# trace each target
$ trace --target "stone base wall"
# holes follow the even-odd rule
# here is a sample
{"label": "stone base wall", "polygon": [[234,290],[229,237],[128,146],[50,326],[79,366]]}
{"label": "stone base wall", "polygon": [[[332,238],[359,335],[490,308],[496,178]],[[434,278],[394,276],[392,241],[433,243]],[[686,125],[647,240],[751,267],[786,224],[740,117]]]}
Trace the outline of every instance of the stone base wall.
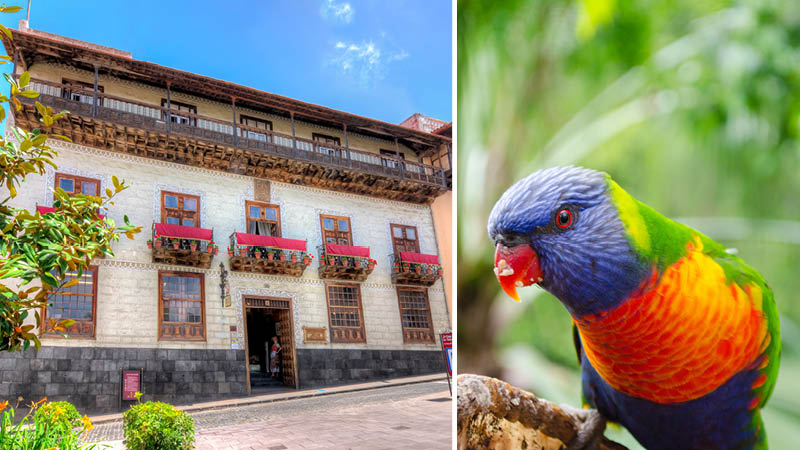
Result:
{"label": "stone base wall", "polygon": [[305,388],[359,382],[389,378],[420,375],[432,373],[445,373],[447,369],[441,351],[386,350],[352,349],[297,349],[299,388]]}
{"label": "stone base wall", "polygon": [[142,389],[145,400],[160,400],[177,405],[216,400],[247,393],[244,350],[205,350],[181,349],[62,347],[43,347],[37,352],[31,349],[25,352],[0,352],[0,400],[9,400],[14,405],[18,396],[23,396],[25,404],[47,397],[49,401],[68,401],[74,404],[81,413],[107,412],[127,409],[130,402],[121,400],[121,369],[143,369]]}

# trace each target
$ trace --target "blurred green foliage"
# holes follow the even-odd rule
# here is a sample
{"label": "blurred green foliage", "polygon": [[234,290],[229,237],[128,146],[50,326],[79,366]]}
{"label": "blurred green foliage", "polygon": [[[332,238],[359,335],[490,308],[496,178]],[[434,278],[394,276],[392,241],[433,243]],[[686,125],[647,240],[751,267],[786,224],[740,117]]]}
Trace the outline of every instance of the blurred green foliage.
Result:
{"label": "blurred green foliage", "polygon": [[[568,314],[556,299],[537,288],[521,289],[522,303],[517,305],[502,294],[492,272],[493,248],[486,235],[486,220],[493,204],[508,186],[536,169],[555,165],[576,164],[608,172],[631,194],[665,214],[697,228],[731,248],[764,275],[774,291],[782,317],[784,352],[778,386],[764,414],[772,448],[791,448],[800,417],[800,296],[800,149],[800,3],[790,0],[636,0],[568,0],[508,1],[472,0],[458,2],[458,291],[458,329],[459,371],[499,376],[554,400],[578,403],[579,385]],[[613,435],[635,449],[630,436]]]}

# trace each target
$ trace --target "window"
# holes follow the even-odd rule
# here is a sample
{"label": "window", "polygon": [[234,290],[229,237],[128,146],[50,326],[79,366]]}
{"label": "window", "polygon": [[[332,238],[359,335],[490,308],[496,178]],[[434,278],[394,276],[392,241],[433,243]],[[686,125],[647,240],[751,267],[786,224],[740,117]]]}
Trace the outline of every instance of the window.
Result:
{"label": "window", "polygon": [[[312,133],[312,140],[321,144],[328,144],[338,146],[340,146],[340,138],[317,133]],[[336,148],[327,147],[323,145],[315,145],[318,152],[332,156],[340,156],[340,150]]]}
{"label": "window", "polygon": [[[197,106],[170,100],[169,105],[171,122],[181,124],[196,126],[196,119],[188,115],[180,114],[181,112],[196,115],[197,113]],[[167,107],[167,100],[162,98],[162,107]],[[162,118],[166,121],[166,112],[162,112]]]}
{"label": "window", "polygon": [[352,245],[352,237],[350,223],[350,219],[347,217],[324,215],[320,215],[323,241],[327,244],[328,243],[343,245]]}
{"label": "window", "polygon": [[391,150],[381,149],[380,152],[381,155],[388,156],[394,159],[381,158],[381,161],[384,166],[394,168],[400,168],[404,166],[401,162],[395,160],[398,159],[405,160],[405,154],[401,152]]}
{"label": "window", "polygon": [[427,295],[427,290],[415,288],[398,288],[398,296],[401,320],[403,331],[404,343],[435,343],[429,305]]}
{"label": "window", "polygon": [[247,224],[247,233],[252,234],[281,237],[280,218],[280,210],[278,205],[264,203],[252,201],[245,201]]}
{"label": "window", "polygon": [[60,188],[67,192],[70,196],[78,194],[90,195],[95,196],[99,195],[100,187],[100,180],[77,176],[69,174],[60,173],[56,173],[55,178],[55,184],[56,188]]}
{"label": "window", "polygon": [[187,273],[159,271],[159,339],[192,340],[205,340],[204,289],[204,275],[199,273]]}
{"label": "window", "polygon": [[[66,79],[62,79],[62,84],[67,86],[62,91],[62,97],[68,99],[85,103],[93,104],[93,98],[94,84],[75,80]],[[104,92],[103,86],[98,85],[98,92]],[[69,89],[69,87],[74,87],[76,90]]]}
{"label": "window", "polygon": [[243,115],[240,115],[240,124],[250,129],[243,129],[241,135],[247,138],[264,142],[269,142],[269,136],[265,133],[261,133],[254,130],[259,130],[272,131],[272,122]]}
{"label": "window", "polygon": [[[50,327],[48,318],[58,321],[65,319],[73,319],[76,323],[65,331],[69,336],[94,337],[95,331],[95,323],[97,288],[97,266],[89,266],[82,274],[77,284],[60,290],[48,296],[48,306],[44,308],[42,312],[45,333],[55,333]],[[69,271],[65,278],[66,283],[73,280],[77,277],[77,271]]]}
{"label": "window", "polygon": [[192,227],[200,227],[200,197],[193,195],[161,191],[161,223],[189,226]]}
{"label": "window", "polygon": [[419,247],[417,231],[416,227],[394,224],[390,224],[393,244],[395,254],[399,254],[399,252],[408,252],[419,253]]}
{"label": "window", "polygon": [[327,284],[326,289],[328,306],[331,342],[356,343],[366,343],[360,293],[360,287],[355,284]]}

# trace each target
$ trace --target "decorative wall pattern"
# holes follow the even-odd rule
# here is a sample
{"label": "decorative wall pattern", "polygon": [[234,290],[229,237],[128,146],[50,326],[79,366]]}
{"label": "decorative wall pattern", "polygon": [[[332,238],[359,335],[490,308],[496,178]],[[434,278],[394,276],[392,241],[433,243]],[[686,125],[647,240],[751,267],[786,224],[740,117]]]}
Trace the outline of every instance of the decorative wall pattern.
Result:
{"label": "decorative wall pattern", "polygon": [[206,203],[207,199],[205,191],[202,191],[185,188],[177,187],[165,184],[155,183],[154,188],[153,197],[154,201],[153,206],[153,221],[160,222],[161,214],[161,192],[166,191],[184,194],[194,195],[200,197],[201,227],[207,227],[209,223],[207,214],[208,206]]}

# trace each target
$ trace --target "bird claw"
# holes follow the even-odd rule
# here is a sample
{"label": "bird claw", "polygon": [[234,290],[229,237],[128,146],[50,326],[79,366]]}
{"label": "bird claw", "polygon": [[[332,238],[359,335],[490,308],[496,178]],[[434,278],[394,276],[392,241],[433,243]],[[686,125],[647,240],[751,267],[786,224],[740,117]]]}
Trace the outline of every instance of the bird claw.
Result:
{"label": "bird claw", "polygon": [[605,418],[595,409],[580,409],[572,407],[568,405],[560,405],[561,409],[566,413],[576,419],[580,425],[576,436],[569,444],[565,450],[592,450],[597,448],[600,441],[602,439],[606,424]]}

